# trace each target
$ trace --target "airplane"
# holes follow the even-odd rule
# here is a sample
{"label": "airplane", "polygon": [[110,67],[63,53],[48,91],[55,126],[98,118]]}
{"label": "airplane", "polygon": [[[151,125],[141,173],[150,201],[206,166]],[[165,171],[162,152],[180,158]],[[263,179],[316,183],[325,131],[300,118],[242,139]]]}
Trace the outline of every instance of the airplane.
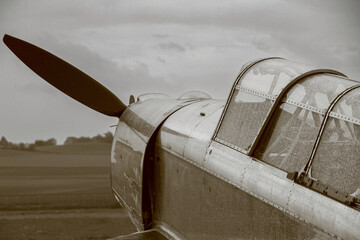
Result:
{"label": "airplane", "polygon": [[94,110],[109,116],[119,118],[111,150],[111,185],[115,197],[128,214],[138,231],[132,234],[113,238],[118,240],[131,239],[211,239],[360,239],[360,81],[350,79],[338,71],[304,64],[277,57],[254,60],[245,64],[236,78],[226,101],[213,99],[206,93],[199,91],[186,92],[176,99],[157,93],[144,94],[137,97],[130,96],[129,105],[125,104],[106,88],[86,74],[52,54],[38,47],[9,35],[4,35],[3,41],[18,58],[43,79],[64,93]]}

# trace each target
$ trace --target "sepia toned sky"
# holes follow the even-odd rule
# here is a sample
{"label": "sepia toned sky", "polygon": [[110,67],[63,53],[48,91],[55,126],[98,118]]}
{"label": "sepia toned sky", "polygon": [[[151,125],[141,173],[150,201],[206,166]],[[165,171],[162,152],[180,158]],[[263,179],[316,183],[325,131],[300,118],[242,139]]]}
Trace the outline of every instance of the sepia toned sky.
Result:
{"label": "sepia toned sky", "polygon": [[[58,1],[44,0],[1,0],[0,5],[0,38],[6,33],[30,42],[51,52],[84,71],[111,90],[127,105],[130,94],[137,96],[142,93],[155,92],[166,93],[176,98],[188,90],[200,90],[208,93],[214,98],[226,99],[234,80],[242,65],[248,61],[261,57],[278,56],[341,71],[351,78],[360,80],[360,1],[312,0],[286,0],[261,1],[257,0],[237,1],[233,0],[193,1],[177,1],[155,0],[149,1],[85,0],[81,1],[65,0]],[[0,48],[0,135],[13,142],[31,142],[37,139],[46,139],[54,137],[61,143],[69,136],[91,136],[108,131],[115,131],[110,126],[117,123],[117,119],[102,115],[86,107],[66,96],[48,84],[30,70],[10,52],[1,40]]]}

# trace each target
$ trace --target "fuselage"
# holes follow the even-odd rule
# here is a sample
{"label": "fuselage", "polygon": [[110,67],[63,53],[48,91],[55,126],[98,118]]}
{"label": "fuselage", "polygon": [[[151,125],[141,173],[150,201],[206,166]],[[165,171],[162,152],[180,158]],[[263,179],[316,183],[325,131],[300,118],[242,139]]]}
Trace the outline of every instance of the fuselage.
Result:
{"label": "fuselage", "polygon": [[[287,173],[272,166],[212,140],[226,101],[212,100],[196,100],[182,106],[166,118],[155,132],[156,135],[152,141],[144,142],[142,146],[139,140],[147,135],[139,128],[133,128],[120,121],[118,130],[115,137],[113,153],[113,168],[112,172],[113,188],[117,198],[122,198],[122,202],[132,215],[134,222],[140,230],[147,229],[141,223],[141,211],[144,201],[149,201],[152,216],[151,224],[147,228],[159,227],[180,238],[189,239],[214,239],[283,238],[292,239],[335,238],[356,239],[360,234],[360,216],[359,211],[296,183],[287,177]],[[184,100],[174,100],[172,105],[165,99],[153,99],[139,104],[138,110],[148,109],[149,113],[161,115],[159,109],[172,109],[176,106],[184,105]],[[140,151],[150,145],[153,150],[146,159],[151,163],[144,167],[140,163],[145,153]],[[135,166],[127,162],[123,165],[128,167],[129,173],[118,167],[126,156],[134,163],[138,160],[139,165]],[[149,192],[149,200],[141,199],[145,196],[144,189]],[[140,176],[142,171],[152,172],[143,178]],[[127,136],[140,136],[132,142]],[[158,106],[151,110],[149,106]],[[123,156],[117,155],[120,150]],[[128,129],[129,135],[124,134]],[[148,120],[146,124],[153,124]]]}
{"label": "fuselage", "polygon": [[325,239],[332,238],[357,239],[360,235],[359,188],[359,147],[360,87],[359,82],[348,79],[335,71],[299,65],[280,59],[252,62],[245,66],[235,82],[227,101],[192,96],[176,99],[161,97],[148,97],[131,104],[121,116],[114,139],[112,154],[112,186],[115,196],[128,212],[138,230],[161,229],[169,238],[184,239]]}

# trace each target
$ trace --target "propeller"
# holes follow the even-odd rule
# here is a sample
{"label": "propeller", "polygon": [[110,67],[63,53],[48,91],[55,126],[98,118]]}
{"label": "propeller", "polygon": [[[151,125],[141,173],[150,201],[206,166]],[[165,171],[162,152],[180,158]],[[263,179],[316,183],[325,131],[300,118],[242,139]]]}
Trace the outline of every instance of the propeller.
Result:
{"label": "propeller", "polygon": [[83,104],[94,110],[109,116],[120,117],[126,108],[126,106],[109,90],[95,80],[80,70],[54,55],[34,45],[6,34],[2,37],[4,42],[11,51],[25,64],[33,71],[49,83],[64,93]]}

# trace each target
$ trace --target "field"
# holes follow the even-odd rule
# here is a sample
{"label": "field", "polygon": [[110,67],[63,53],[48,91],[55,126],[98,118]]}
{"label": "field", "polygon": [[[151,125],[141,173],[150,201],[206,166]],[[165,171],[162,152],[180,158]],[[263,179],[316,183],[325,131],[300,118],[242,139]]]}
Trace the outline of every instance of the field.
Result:
{"label": "field", "polygon": [[0,239],[105,239],[128,233],[134,232],[135,228],[123,211],[119,204],[115,201],[110,188],[110,144],[91,143],[93,144],[76,144],[65,146],[46,147],[38,148],[33,152],[14,150],[0,149]]}
{"label": "field", "polygon": [[71,145],[44,147],[37,147],[35,151],[23,151],[7,149],[0,149],[0,167],[110,167],[110,158],[111,144],[101,143],[96,143],[80,144],[80,143]]}

